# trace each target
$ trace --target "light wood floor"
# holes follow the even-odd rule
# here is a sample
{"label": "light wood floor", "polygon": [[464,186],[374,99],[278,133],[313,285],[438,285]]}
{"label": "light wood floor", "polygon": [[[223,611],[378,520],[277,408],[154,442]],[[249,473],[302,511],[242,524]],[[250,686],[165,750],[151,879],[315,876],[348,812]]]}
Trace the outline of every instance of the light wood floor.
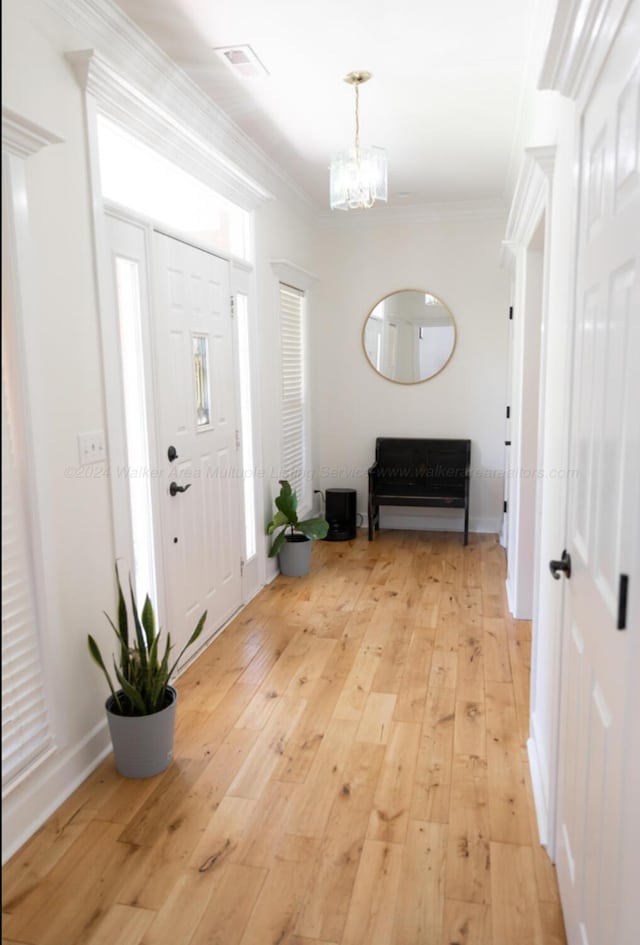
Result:
{"label": "light wood floor", "polygon": [[508,618],[504,594],[504,555],[494,536],[472,535],[465,549],[460,535],[382,532],[375,542],[314,543],[311,576],[278,580],[262,592],[180,679],[175,761],[163,775],[141,782],[118,777],[109,757],[4,869],[4,944],[9,945],[518,945],[565,945],[554,870],[538,842],[526,758],[530,625]]}

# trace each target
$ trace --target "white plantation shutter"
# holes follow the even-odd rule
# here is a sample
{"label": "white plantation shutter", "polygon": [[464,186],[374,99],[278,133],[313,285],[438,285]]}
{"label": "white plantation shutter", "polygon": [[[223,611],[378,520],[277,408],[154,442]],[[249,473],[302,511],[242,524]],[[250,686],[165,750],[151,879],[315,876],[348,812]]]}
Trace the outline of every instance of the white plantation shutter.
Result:
{"label": "white plantation shutter", "polygon": [[307,473],[306,389],[305,364],[304,293],[280,282],[282,373],[283,382],[282,397],[282,477],[288,480],[298,496],[299,507],[305,515],[311,507],[311,485]]}
{"label": "white plantation shutter", "polygon": [[2,786],[4,790],[50,746],[51,738],[45,700],[41,657],[38,642],[34,601],[35,595],[22,484],[17,461],[15,428],[9,406],[4,368],[2,374]]}

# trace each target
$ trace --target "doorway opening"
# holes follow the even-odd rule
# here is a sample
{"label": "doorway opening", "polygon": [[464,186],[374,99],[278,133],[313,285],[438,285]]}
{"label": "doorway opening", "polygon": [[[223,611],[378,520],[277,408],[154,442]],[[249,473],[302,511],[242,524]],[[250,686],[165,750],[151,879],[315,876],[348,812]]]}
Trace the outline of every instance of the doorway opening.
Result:
{"label": "doorway opening", "polygon": [[540,403],[541,347],[544,296],[545,216],[543,212],[525,250],[524,260],[517,277],[515,315],[516,323],[513,334],[512,370],[513,374],[511,407],[513,428],[510,462],[507,471],[509,479],[507,503],[510,523],[507,548],[507,587],[510,611],[517,619],[531,619],[533,614],[535,578],[535,552],[539,513],[539,496],[542,471],[539,467],[540,445],[539,417],[544,414]]}

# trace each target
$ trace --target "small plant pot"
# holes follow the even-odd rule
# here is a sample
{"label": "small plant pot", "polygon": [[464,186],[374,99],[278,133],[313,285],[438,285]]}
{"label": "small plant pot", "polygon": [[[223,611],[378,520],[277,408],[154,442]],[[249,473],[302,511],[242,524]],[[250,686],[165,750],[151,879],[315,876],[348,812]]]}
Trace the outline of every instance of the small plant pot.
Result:
{"label": "small plant pot", "polygon": [[278,555],[281,574],[294,577],[307,575],[310,569],[311,549],[311,540],[304,535],[300,534],[296,534],[287,538]]}
{"label": "small plant pot", "polygon": [[122,776],[130,778],[148,778],[160,773],[166,769],[172,761],[174,738],[177,691],[169,685],[166,690],[169,700],[167,706],[158,712],[144,716],[121,716],[113,712],[114,702],[113,695],[108,698],[105,705],[117,770]]}

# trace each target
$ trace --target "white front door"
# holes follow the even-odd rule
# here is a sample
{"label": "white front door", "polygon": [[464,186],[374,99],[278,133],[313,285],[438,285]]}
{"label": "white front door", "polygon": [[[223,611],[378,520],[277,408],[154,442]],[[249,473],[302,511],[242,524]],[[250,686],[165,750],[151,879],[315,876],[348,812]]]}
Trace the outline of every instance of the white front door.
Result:
{"label": "white front door", "polygon": [[[561,722],[558,772],[557,867],[569,945],[630,945],[638,941],[639,928],[632,929],[631,915],[637,908],[640,867],[640,837],[626,844],[626,832],[637,828],[639,798],[629,801],[628,778],[639,766],[637,730],[640,720],[629,717],[633,688],[638,686],[637,645],[640,584],[639,418],[640,400],[640,109],[638,39],[640,35],[640,3],[632,3],[582,115],[571,451],[576,478],[571,480],[568,533],[572,572],[566,594],[561,693]],[[624,885],[634,875],[636,895],[621,895]],[[625,578],[629,578],[626,617],[624,611]]]}
{"label": "white front door", "polygon": [[176,645],[176,654],[188,639],[204,609],[209,612],[202,641],[213,634],[241,605],[242,496],[238,457],[234,343],[229,290],[229,262],[156,231],[153,249],[154,281],[154,336],[156,348],[155,380],[159,456],[163,474],[161,496],[161,547],[167,611],[165,625]]}

